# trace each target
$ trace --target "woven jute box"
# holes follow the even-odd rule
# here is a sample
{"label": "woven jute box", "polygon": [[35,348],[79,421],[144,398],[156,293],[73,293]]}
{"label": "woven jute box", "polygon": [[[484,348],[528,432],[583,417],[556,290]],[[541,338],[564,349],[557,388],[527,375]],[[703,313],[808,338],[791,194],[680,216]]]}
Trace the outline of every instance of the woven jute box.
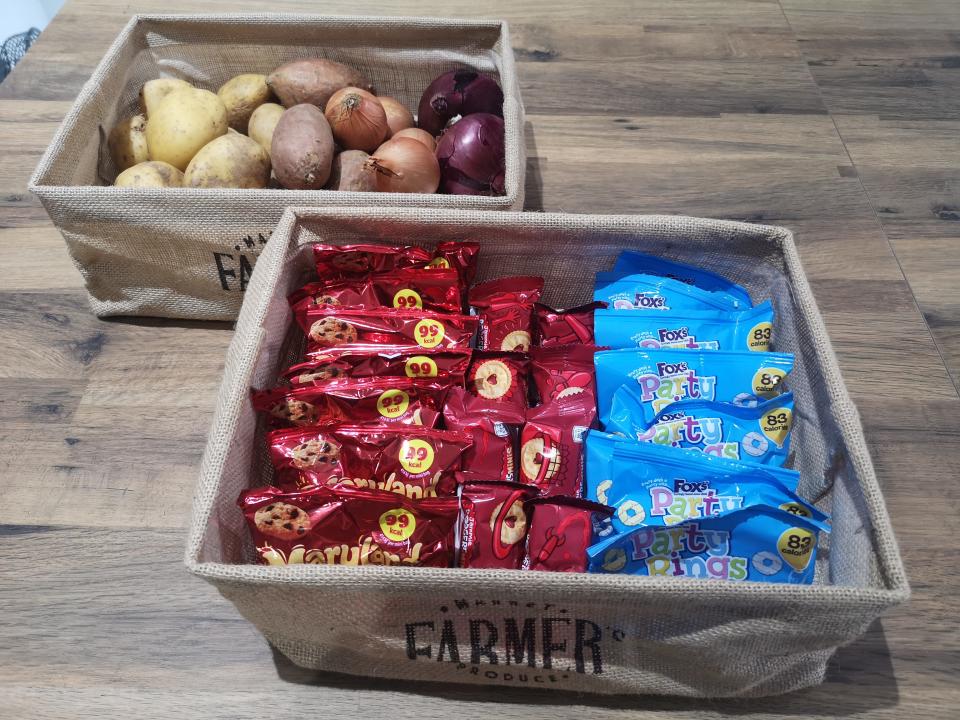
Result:
{"label": "woven jute box", "polygon": [[[442,207],[469,210],[519,210],[523,207],[525,170],[524,115],[507,25],[499,21],[388,17],[332,17],[287,14],[136,16],[132,18],[84,86],[29,182],[65,239],[72,258],[84,277],[93,311],[99,316],[134,315],[234,320],[255,261],[286,206],[364,205]],[[415,110],[422,92],[437,75],[455,68],[470,68],[497,78],[503,88],[506,152],[505,197],[321,191],[115,188],[111,185],[117,173],[106,147],[106,136],[117,120],[138,112],[138,94],[145,80],[162,77],[181,78],[214,93],[223,82],[240,73],[268,73],[288,60],[323,56],[361,70],[381,94],[393,96]]]}
{"label": "woven jute box", "polygon": [[[857,414],[848,394],[789,231],[780,228],[681,217],[492,213],[374,208],[329,208],[288,210],[260,259],[241,309],[197,489],[186,561],[189,571],[212,582],[285,655],[304,667],[382,678],[556,688],[597,693],[651,693],[709,697],[775,695],[821,682],[830,654],[862,633],[885,609],[907,600],[909,587]],[[755,299],[771,298],[776,311],[776,349],[796,354],[796,365],[788,380],[797,408],[793,439],[801,493],[832,516],[832,534],[822,534],[813,586],[724,581],[535,572],[404,567],[254,566],[254,548],[236,501],[242,490],[271,479],[262,432],[250,400],[250,387],[268,387],[304,340],[292,319],[285,296],[312,275],[310,244],[372,242],[432,245],[451,239],[471,239],[482,243],[478,280],[514,274],[538,274],[546,278],[545,302],[566,307],[591,299],[594,272],[610,268],[621,249],[635,249],[706,267],[744,285]]]}

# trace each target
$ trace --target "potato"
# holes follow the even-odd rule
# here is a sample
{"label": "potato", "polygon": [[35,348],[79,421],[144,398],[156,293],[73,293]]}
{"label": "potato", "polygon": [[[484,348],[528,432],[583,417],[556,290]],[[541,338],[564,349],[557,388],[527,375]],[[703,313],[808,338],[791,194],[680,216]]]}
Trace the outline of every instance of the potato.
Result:
{"label": "potato", "polygon": [[270,178],[270,160],[265,150],[255,141],[239,133],[232,132],[216,138],[202,148],[191,160],[184,175],[183,187],[222,188],[266,188]]}
{"label": "potato", "polygon": [[309,103],[324,109],[329,99],[336,91],[352,85],[372,92],[372,87],[359,72],[343,64],[323,59],[304,59],[290,62],[276,69],[267,77],[266,82],[284,106],[288,108],[298,104]]}
{"label": "potato", "polygon": [[274,173],[281,184],[288,189],[321,189],[329,179],[334,151],[334,143],[331,129],[321,110],[313,104],[300,104],[285,110],[281,116],[274,131],[271,144],[271,155]]}
{"label": "potato", "polygon": [[345,191],[377,191],[376,170],[364,170],[364,164],[369,157],[366,152],[358,150],[346,150],[337,154],[332,163],[331,174],[325,189]]}
{"label": "potato", "polygon": [[144,115],[149,118],[150,114],[152,108],[156,107],[160,100],[173,90],[178,89],[190,89],[194,87],[191,84],[184,80],[173,78],[161,78],[147,81],[142,88],[139,95],[140,101],[140,105]]}
{"label": "potato", "polygon": [[182,172],[168,163],[160,161],[147,161],[136,164],[118,175],[114,183],[116,187],[159,188],[172,187],[182,187],[184,176]]}
{"label": "potato", "polygon": [[277,123],[284,110],[283,106],[275,103],[264,103],[254,110],[250,118],[247,129],[248,136],[260,144],[269,154],[273,134]]}
{"label": "potato", "polygon": [[226,134],[228,130],[226,108],[218,96],[208,91],[191,88],[173,90],[159,101],[148,121],[146,135],[150,159],[165,161],[181,170],[185,170],[190,161],[199,150],[216,137]]}
{"label": "potato", "polygon": [[111,131],[108,137],[108,148],[118,173],[149,159],[145,133],[146,125],[146,118],[142,115],[136,115],[124,119],[117,123]]}
{"label": "potato", "polygon": [[272,96],[271,90],[266,85],[266,76],[258,74],[241,74],[226,82],[217,92],[227,109],[229,126],[241,133],[246,133],[250,117],[256,108],[270,100]]}

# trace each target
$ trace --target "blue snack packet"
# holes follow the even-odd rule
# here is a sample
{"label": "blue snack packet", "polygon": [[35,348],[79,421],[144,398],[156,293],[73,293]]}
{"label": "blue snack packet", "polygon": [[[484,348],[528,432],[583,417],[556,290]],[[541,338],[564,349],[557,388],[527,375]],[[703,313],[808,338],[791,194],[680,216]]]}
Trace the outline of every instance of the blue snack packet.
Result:
{"label": "blue snack packet", "polygon": [[691,521],[672,527],[640,527],[626,534],[606,538],[588,548],[588,572],[700,579],[811,584],[814,580],[818,531],[829,531],[827,527],[810,519],[769,506],[754,506],[723,516]]}
{"label": "blue snack packet", "polygon": [[619,273],[640,273],[667,277],[711,292],[730,296],[731,307],[751,307],[751,299],[746,289],[722,276],[702,268],[634,251],[626,250],[620,254],[612,270]]}
{"label": "blue snack packet", "polygon": [[613,348],[680,349],[755,351],[769,351],[773,329],[774,314],[770,300],[742,311],[677,312],[655,313],[642,310],[597,310],[594,315],[595,341],[597,345]]}
{"label": "blue snack packet", "polygon": [[778,483],[791,493],[795,493],[800,479],[799,471],[772,465],[758,466],[753,464],[641,442],[624,437],[591,429],[586,434],[584,453],[585,461],[585,479],[583,487],[583,498],[613,506],[628,493],[632,484],[629,477],[615,474],[614,456],[621,447],[629,456],[629,462],[634,465],[638,479],[645,476],[658,477],[670,472],[675,477],[696,483],[720,476],[735,476],[750,472],[759,472]]}
{"label": "blue snack packet", "polygon": [[615,391],[606,430],[643,442],[701,452],[705,454],[758,464],[782,466],[788,457],[793,415],[793,394],[788,392],[750,407],[731,403],[702,400],[685,400],[670,404],[650,421],[645,420],[640,388],[636,385],[623,385]]}
{"label": "blue snack packet", "polygon": [[623,384],[639,385],[645,421],[650,422],[662,410],[672,403],[687,399],[715,400],[749,406],[779,394],[783,380],[792,369],[794,358],[792,354],[751,352],[680,350],[620,350],[596,351],[595,363],[600,421],[607,426],[614,393]]}
{"label": "blue snack packet", "polygon": [[727,296],[707,291],[670,278],[644,274],[634,274],[626,275],[614,272],[601,272],[596,274],[594,294],[594,301],[606,301],[613,310],[632,309],[661,312],[708,311],[720,311],[741,310],[750,306],[737,302],[731,303]]}

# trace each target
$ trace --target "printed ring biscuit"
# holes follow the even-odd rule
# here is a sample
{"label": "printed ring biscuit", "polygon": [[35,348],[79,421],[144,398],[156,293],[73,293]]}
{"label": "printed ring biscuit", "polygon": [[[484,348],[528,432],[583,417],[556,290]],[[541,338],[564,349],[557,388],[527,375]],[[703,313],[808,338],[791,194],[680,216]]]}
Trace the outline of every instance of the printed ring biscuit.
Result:
{"label": "printed ring biscuit", "polygon": [[767,551],[760,551],[753,556],[752,561],[753,568],[762,574],[768,576],[773,575],[780,571],[782,567],[782,560],[777,556],[771,552]]}
{"label": "printed ring biscuit", "polygon": [[495,400],[503,397],[510,391],[512,384],[512,377],[509,367],[503,362],[499,360],[487,360],[478,366],[474,375],[474,387],[479,395],[487,399]]}
{"label": "printed ring biscuit", "polygon": [[339,448],[328,441],[317,438],[305,441],[294,447],[291,451],[291,462],[295,467],[303,469],[320,465],[333,465],[338,462],[340,455]]}
{"label": "printed ring biscuit", "polygon": [[260,532],[284,540],[293,540],[305,534],[311,527],[309,516],[302,510],[292,505],[285,503],[273,503],[257,510],[254,517],[254,524]]}
{"label": "printed ring biscuit", "polygon": [[356,328],[351,324],[333,317],[327,317],[319,320],[311,326],[309,334],[311,338],[320,345],[333,346],[356,342],[358,336]]}
{"label": "printed ring biscuit", "polygon": [[560,458],[555,448],[548,450],[544,437],[535,437],[528,440],[521,449],[521,470],[526,477],[538,484],[544,484],[551,480],[556,474],[560,465]]}
{"label": "printed ring biscuit", "polygon": [[[521,501],[517,500],[509,507],[500,524],[500,542],[505,545],[513,545],[521,541],[525,538],[527,530],[527,519]],[[496,533],[496,527],[503,504],[501,501],[493,510],[490,520],[490,527],[492,532]]]}
{"label": "printed ring biscuit", "polygon": [[524,330],[516,330],[507,334],[502,340],[500,349],[506,351],[529,352],[532,343],[530,333]]}
{"label": "printed ring biscuit", "polygon": [[273,406],[270,411],[274,416],[298,425],[306,425],[316,422],[318,415],[316,407],[309,403],[299,400],[290,398],[286,398]]}
{"label": "printed ring biscuit", "polygon": [[621,548],[611,548],[604,555],[602,567],[604,571],[613,573],[621,571],[626,566],[626,552]]}

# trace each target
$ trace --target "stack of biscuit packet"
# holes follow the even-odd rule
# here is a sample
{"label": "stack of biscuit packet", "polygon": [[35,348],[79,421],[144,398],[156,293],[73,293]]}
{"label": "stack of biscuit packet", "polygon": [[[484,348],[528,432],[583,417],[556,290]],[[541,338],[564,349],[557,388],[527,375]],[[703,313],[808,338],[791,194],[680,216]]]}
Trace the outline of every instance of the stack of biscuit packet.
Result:
{"label": "stack of biscuit packet", "polygon": [[[624,253],[611,274],[599,275],[594,303],[559,311],[540,303],[544,279],[530,276],[501,278],[473,285],[480,246],[467,241],[440,243],[433,252],[413,246],[314,246],[317,278],[289,296],[295,320],[306,336],[305,357],[282,373],[278,386],[253,392],[254,407],[265,415],[274,483],[245,491],[238,501],[250,527],[259,561],[270,564],[397,565],[639,574],[810,582],[817,530],[826,528],[824,515],[795,495],[798,473],[782,467],[788,456],[793,397],[781,391],[793,357],[769,352],[774,318],[768,302],[754,307],[745,291],[722,278],[656,258]],[[745,546],[751,547],[750,567],[743,568]]]}

